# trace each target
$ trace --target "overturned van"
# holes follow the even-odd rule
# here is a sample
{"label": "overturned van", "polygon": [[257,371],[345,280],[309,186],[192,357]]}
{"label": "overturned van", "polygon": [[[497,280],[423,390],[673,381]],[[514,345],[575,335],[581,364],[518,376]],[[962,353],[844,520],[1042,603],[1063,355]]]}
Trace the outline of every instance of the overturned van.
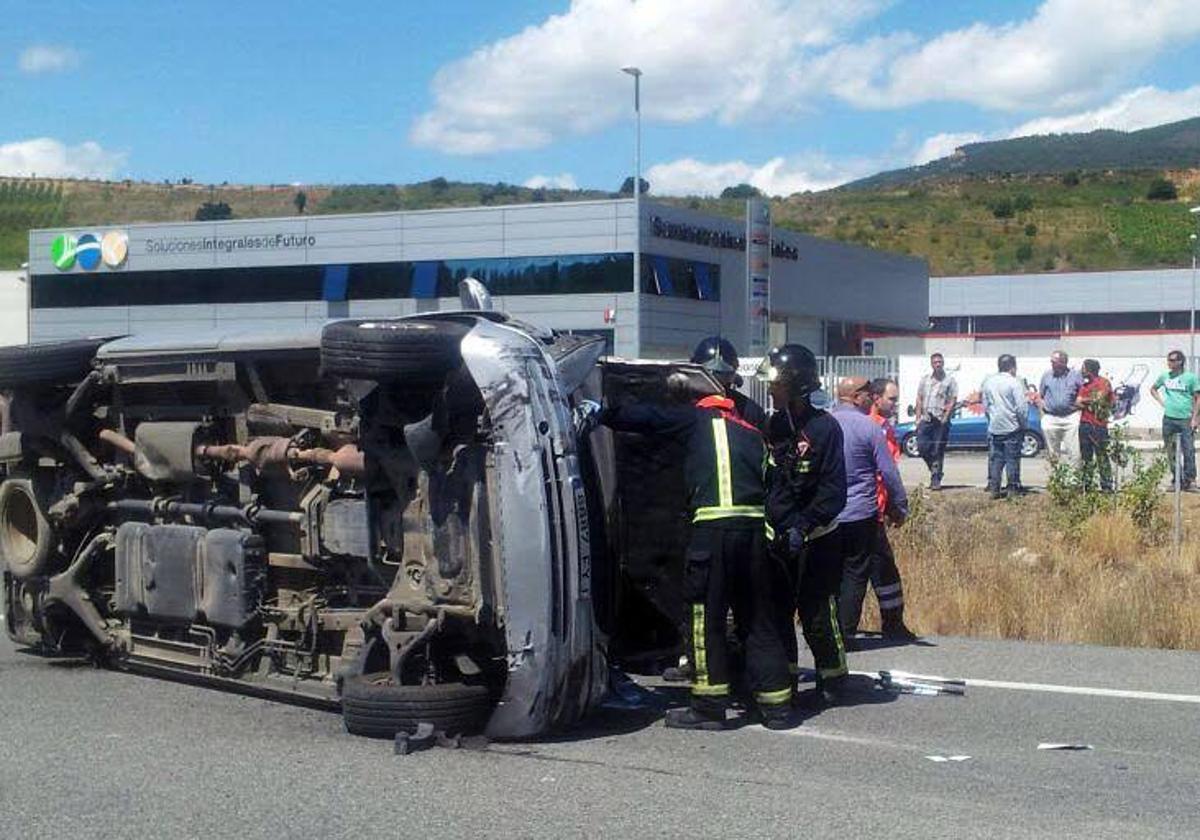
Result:
{"label": "overturned van", "polygon": [[686,531],[678,452],[636,436],[576,435],[571,407],[583,398],[625,399],[661,393],[666,374],[684,369],[700,390],[717,388],[698,368],[600,360],[603,342],[535,328],[484,310],[390,319],[337,321],[308,333],[223,333],[182,338],[133,337],[66,342],[0,350],[0,389],[8,396],[0,445],[0,552],[8,636],[48,654],[87,655],[108,666],[219,685],[264,696],[340,708],[350,732],[386,736],[426,721],[447,732],[485,731],[493,737],[522,738],[573,725],[597,705],[605,691],[609,659],[660,661],[678,649],[681,608],[675,583]]}

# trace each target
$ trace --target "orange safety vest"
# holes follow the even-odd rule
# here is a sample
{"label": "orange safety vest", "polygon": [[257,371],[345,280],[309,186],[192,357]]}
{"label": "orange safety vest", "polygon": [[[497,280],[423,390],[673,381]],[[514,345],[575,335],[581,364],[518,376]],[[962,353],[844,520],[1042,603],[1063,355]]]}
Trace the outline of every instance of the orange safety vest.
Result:
{"label": "orange safety vest", "polygon": [[[902,451],[896,439],[893,424],[889,423],[886,418],[879,414],[873,405],[868,415],[872,420],[884,429],[888,451],[898,465],[902,457]],[[881,476],[877,473],[876,479],[877,495],[877,502],[880,520],[884,518],[888,504],[888,493]]]}

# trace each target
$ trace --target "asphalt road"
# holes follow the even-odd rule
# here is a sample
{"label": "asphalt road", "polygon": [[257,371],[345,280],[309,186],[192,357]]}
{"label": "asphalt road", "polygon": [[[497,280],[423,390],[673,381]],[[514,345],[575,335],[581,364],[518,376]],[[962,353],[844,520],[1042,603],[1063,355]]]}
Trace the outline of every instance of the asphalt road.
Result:
{"label": "asphalt road", "polygon": [[[987,455],[981,452],[953,452],[947,454],[944,463],[943,488],[947,490],[966,488],[984,488],[987,481]],[[1043,456],[1022,459],[1021,476],[1023,485],[1035,488],[1045,487],[1049,474],[1048,463]],[[900,463],[900,471],[906,487],[929,486],[929,472],[922,459],[905,456]]]}
{"label": "asphalt road", "polygon": [[[610,711],[573,736],[527,744],[494,744],[485,752],[438,750],[394,757],[390,743],[349,737],[337,715],[132,675],[55,662],[17,652],[4,640],[0,644],[0,835],[15,838],[229,838],[425,836],[544,837],[654,836],[978,838],[1035,837],[1195,837],[1200,835],[1200,702],[969,685],[965,697],[893,695],[878,691],[862,676],[861,705],[826,711],[790,733],[774,733],[753,725],[723,734],[667,731],[654,714]],[[986,680],[1088,687],[1185,696],[1200,689],[1200,654],[940,639],[922,645],[851,654],[855,670],[887,668]],[[1038,751],[1047,741],[1089,743],[1090,752]],[[933,761],[929,756],[970,756],[962,761]]]}

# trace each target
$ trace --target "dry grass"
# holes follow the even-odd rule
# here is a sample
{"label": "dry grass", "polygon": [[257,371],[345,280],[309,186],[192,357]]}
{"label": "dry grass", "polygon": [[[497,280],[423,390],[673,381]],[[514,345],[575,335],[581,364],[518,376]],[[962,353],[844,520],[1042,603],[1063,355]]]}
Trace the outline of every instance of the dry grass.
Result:
{"label": "dry grass", "polygon": [[[1185,538],[1180,556],[1176,559],[1167,533],[1146,542],[1123,513],[1103,513],[1086,522],[1077,537],[1065,532],[1054,519],[1047,496],[1033,496],[1010,502],[993,502],[978,492],[952,492],[919,499],[913,520],[891,537],[904,578],[907,622],[920,633],[1200,650],[1200,543],[1200,500],[1189,497],[1185,513]],[[875,616],[868,613],[864,626],[874,626]]]}

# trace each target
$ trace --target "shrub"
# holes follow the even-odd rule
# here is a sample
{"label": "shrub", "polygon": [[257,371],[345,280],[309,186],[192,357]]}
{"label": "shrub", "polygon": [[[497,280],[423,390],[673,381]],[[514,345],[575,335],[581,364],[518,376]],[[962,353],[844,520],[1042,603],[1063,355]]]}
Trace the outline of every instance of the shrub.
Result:
{"label": "shrub", "polygon": [[1002,219],[1012,218],[1015,214],[1015,208],[1012,200],[1007,197],[1003,197],[994,201],[989,204],[989,208],[995,218]]}
{"label": "shrub", "polygon": [[1016,210],[1020,212],[1029,212],[1033,207],[1033,199],[1028,193],[1020,193],[1014,198],[1013,205]]}
{"label": "shrub", "polygon": [[1031,244],[1027,242],[1019,244],[1016,250],[1016,259],[1020,262],[1027,262],[1033,257],[1033,249]]}
{"label": "shrub", "polygon": [[1061,179],[1062,185],[1069,187],[1074,187],[1079,185],[1080,181],[1080,175],[1078,171],[1071,171],[1064,174]]}
{"label": "shrub", "polygon": [[1150,185],[1146,195],[1147,200],[1157,201],[1176,200],[1178,197],[1177,189],[1174,183],[1167,179],[1163,178],[1156,178]]}
{"label": "shrub", "polygon": [[1033,237],[1037,235],[1038,229],[1036,225],[1031,223],[1025,225],[1024,234],[1028,237]]}
{"label": "shrub", "polygon": [[230,205],[225,202],[204,202],[196,211],[194,217],[195,221],[210,221],[231,219],[233,215]]}
{"label": "shrub", "polygon": [[1053,504],[1059,515],[1059,523],[1064,531],[1077,535],[1087,520],[1098,514],[1124,511],[1138,530],[1142,540],[1148,544],[1160,542],[1164,531],[1163,499],[1159,488],[1170,466],[1164,456],[1153,457],[1148,463],[1142,454],[1131,447],[1119,426],[1111,429],[1107,453],[1120,484],[1114,494],[1099,490],[1099,460],[1095,460],[1076,469],[1060,461],[1051,472],[1047,490]]}

